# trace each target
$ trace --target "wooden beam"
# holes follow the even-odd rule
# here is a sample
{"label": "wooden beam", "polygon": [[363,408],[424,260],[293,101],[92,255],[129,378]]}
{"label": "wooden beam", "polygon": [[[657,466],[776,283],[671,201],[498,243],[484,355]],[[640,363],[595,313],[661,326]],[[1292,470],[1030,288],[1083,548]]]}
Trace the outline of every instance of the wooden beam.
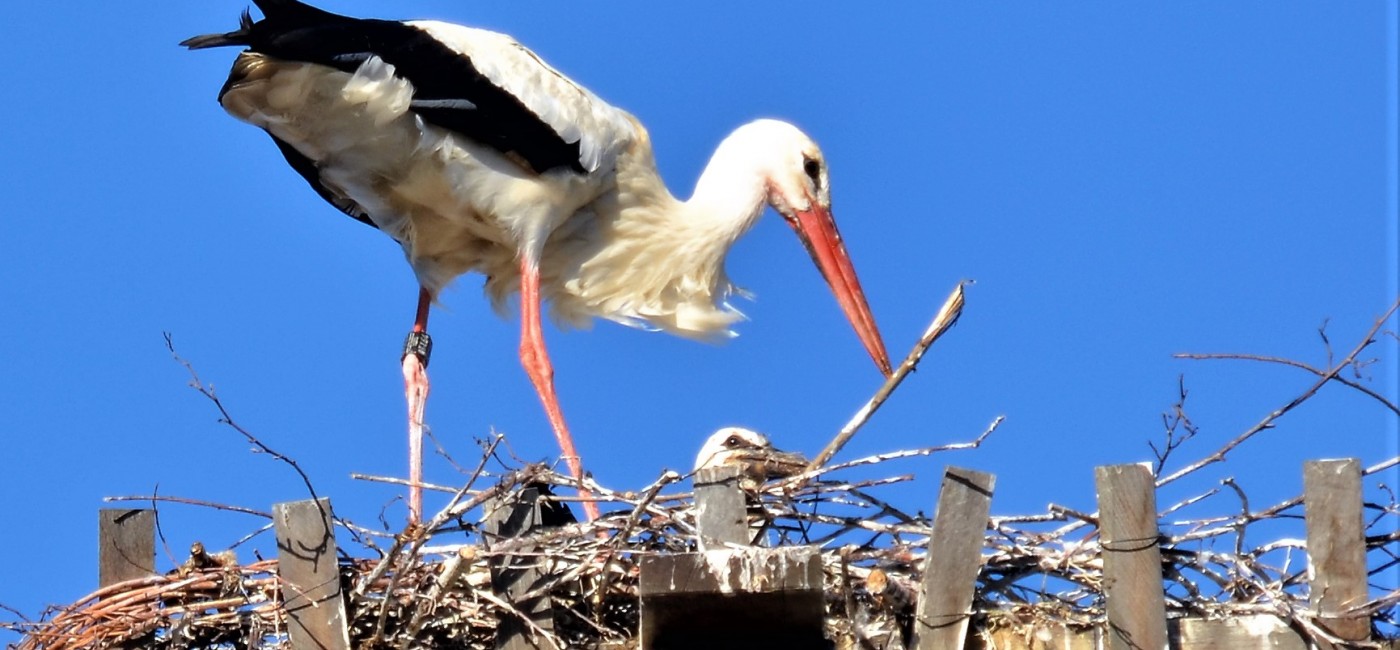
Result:
{"label": "wooden beam", "polygon": [[329,499],[318,499],[275,504],[273,508],[275,531],[278,549],[278,573],[283,585],[284,606],[289,617],[288,632],[293,650],[350,650],[345,605],[341,592],[340,574]]}
{"label": "wooden beam", "polygon": [[720,466],[698,470],[694,478],[697,526],[701,551],[733,545],[747,545],[751,542],[747,518],[747,509],[745,496],[740,486],[741,468],[736,466]]}
{"label": "wooden beam", "polygon": [[[1369,616],[1350,612],[1368,600],[1364,526],[1362,508],[1361,464],[1357,459],[1307,461],[1304,467],[1304,501],[1310,579],[1310,600],[1319,625],[1345,641],[1364,641],[1370,638]],[[1331,644],[1319,643],[1318,648],[1332,648]]]}
{"label": "wooden beam", "polygon": [[[1302,636],[1285,621],[1273,615],[1243,615],[1217,619],[1189,618],[1173,619],[1168,622],[1169,646],[1172,650],[1308,650],[1309,646]],[[969,645],[978,650],[1097,650],[1102,647],[1100,629],[1073,628],[1055,622],[1038,622],[1024,623],[1017,621],[1009,625],[999,626],[994,629],[974,631]]]}
{"label": "wooden beam", "polygon": [[643,555],[640,564],[641,650],[673,650],[683,648],[723,648],[727,650],[827,650],[830,646],[823,634],[824,597],[821,552],[815,547],[750,548],[713,550],[701,553]]}
{"label": "wooden beam", "polygon": [[105,587],[120,582],[147,577],[155,573],[155,512],[151,509],[99,509],[99,587]]}
{"label": "wooden beam", "polygon": [[1087,629],[1070,627],[1063,624],[1048,621],[1022,622],[1018,620],[1015,624],[993,630],[976,630],[969,639],[969,647],[979,650],[1100,650],[1099,630],[1095,628]]}
{"label": "wooden beam", "polygon": [[1100,517],[1100,540],[1103,562],[1103,579],[1108,622],[1107,647],[1111,650],[1157,650],[1167,647],[1164,587],[1155,499],[1155,479],[1145,464],[1098,466],[1095,471]]}
{"label": "wooden beam", "polygon": [[1308,643],[1285,621],[1273,615],[1241,615],[1218,619],[1189,618],[1172,620],[1169,625],[1170,647],[1176,650],[1308,650]]}
{"label": "wooden beam", "polygon": [[[534,589],[547,576],[540,566],[544,559],[535,553],[535,547],[522,547],[510,555],[493,557],[491,561],[492,589],[539,629],[549,632],[553,631],[553,606],[550,597],[544,596],[529,600],[520,600],[521,596]],[[488,551],[493,543],[528,533],[541,525],[542,517],[539,487],[527,487],[516,493],[518,499],[504,497],[490,501],[484,531]],[[495,647],[500,650],[529,650],[554,647],[549,641],[532,634],[525,622],[515,617],[503,617],[498,627]]]}
{"label": "wooden beam", "polygon": [[918,600],[911,645],[918,650],[962,650],[965,646],[978,573],[980,569],[995,479],[994,475],[950,466],[944,472]]}

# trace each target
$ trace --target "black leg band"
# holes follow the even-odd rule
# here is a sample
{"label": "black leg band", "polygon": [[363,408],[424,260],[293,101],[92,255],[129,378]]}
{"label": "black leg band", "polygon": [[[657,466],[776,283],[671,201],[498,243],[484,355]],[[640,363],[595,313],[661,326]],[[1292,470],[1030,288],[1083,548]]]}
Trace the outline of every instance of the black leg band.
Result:
{"label": "black leg band", "polygon": [[408,334],[404,344],[404,351],[401,359],[411,354],[417,357],[425,369],[427,368],[432,348],[432,344],[431,337],[425,332],[413,331]]}

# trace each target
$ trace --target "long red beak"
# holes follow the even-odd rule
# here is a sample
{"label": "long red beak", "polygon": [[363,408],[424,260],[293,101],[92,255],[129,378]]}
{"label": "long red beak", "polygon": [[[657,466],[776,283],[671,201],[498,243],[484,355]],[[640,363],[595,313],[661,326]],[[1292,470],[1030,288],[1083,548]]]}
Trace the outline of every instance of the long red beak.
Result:
{"label": "long red beak", "polygon": [[868,353],[885,376],[891,375],[891,365],[883,342],[872,315],[850,259],[830,211],[813,201],[808,211],[796,211],[788,221],[803,243],[835,295],[843,311],[857,333]]}

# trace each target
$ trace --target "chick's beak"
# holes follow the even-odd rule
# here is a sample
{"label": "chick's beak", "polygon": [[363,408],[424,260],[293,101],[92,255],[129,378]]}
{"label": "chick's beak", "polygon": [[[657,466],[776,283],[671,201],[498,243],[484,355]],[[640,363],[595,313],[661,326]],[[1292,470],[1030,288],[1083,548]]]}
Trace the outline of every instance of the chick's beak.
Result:
{"label": "chick's beak", "polygon": [[743,474],[758,484],[768,480],[792,476],[802,472],[808,463],[807,459],[802,453],[781,451],[771,447],[734,450],[730,455],[730,463],[742,467]]}
{"label": "chick's beak", "polygon": [[767,478],[782,478],[795,475],[805,470],[809,460],[800,452],[788,452],[771,449],[763,461]]}

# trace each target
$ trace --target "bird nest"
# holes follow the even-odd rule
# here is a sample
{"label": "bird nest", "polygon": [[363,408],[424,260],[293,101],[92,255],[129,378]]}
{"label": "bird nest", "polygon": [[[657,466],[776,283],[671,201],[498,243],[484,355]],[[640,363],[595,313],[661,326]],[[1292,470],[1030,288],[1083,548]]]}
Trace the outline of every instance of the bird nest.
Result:
{"label": "bird nest", "polygon": [[[541,491],[545,503],[562,504],[568,500],[550,495],[549,485],[568,485],[571,479],[535,464],[504,473],[489,489],[456,489],[450,504],[430,520],[388,537],[336,519],[341,535],[364,548],[363,558],[341,552],[339,570],[353,648],[494,648],[502,621],[527,619],[511,603],[548,595],[553,605],[552,625],[526,624],[539,647],[634,647],[639,625],[639,562],[646,555],[694,551],[697,546],[695,501],[690,493],[668,493],[685,478],[669,471],[640,492],[617,492],[593,484],[594,493],[613,507],[592,523],[554,521],[509,539],[483,534],[496,509],[514,507],[525,490]],[[926,516],[910,513],[877,496],[884,488],[912,479],[908,474],[848,483],[822,478],[844,469],[930,454],[946,447],[890,453],[830,467],[819,476],[802,476],[766,484],[751,509],[756,541],[767,546],[809,545],[821,548],[828,638],[884,647],[908,633],[932,524]],[[279,578],[275,559],[239,564],[196,545],[186,563],[169,573],[111,585],[50,613],[42,622],[25,624],[21,650],[133,647],[183,649],[288,648],[288,588]],[[1102,563],[1094,515],[1052,505],[1047,513],[990,519],[974,605],[974,630],[1031,629],[1038,625],[1095,626],[1105,622]],[[1317,630],[1309,612],[1303,541],[1287,538],[1258,547],[1240,548],[1246,527],[1297,518],[1301,497],[1252,513],[1162,523],[1168,616],[1236,616],[1270,613],[1303,630]],[[1400,552],[1396,529],[1400,506],[1373,503],[1367,551],[1378,565],[1393,565]],[[532,592],[507,599],[492,589],[492,568],[507,558],[523,558],[541,572]],[[1393,628],[1400,592],[1392,591],[1363,606],[1376,626]],[[1366,471],[1370,475],[1396,465],[1394,459]],[[1168,510],[1172,513],[1200,501],[1191,499]]]}
{"label": "bird nest", "polygon": [[[481,461],[460,488],[439,488],[452,496],[434,517],[391,534],[334,518],[341,545],[338,568],[352,648],[493,648],[503,623],[511,622],[540,647],[634,647],[640,627],[640,564],[647,557],[698,549],[696,497],[679,487],[687,478],[669,470],[640,491],[616,491],[589,480],[585,487],[602,503],[603,517],[588,523],[574,522],[550,487],[578,485],[547,466],[502,460],[500,436],[484,443]],[[916,364],[929,345],[956,320],[963,304],[960,285],[905,361],[809,467],[813,469],[761,485],[748,495],[754,544],[770,547],[807,546],[821,551],[826,637],[840,647],[895,647],[910,631],[933,527],[929,518],[890,502],[886,489],[914,478],[891,470],[899,460],[976,447],[997,429],[1000,419],[971,442],[882,454],[834,465],[828,462]],[[280,576],[274,559],[243,564],[197,545],[183,564],[166,574],[110,585],[34,620],[7,625],[25,634],[19,650],[68,650],[81,648],[264,649],[289,647],[287,600],[299,597]],[[1158,525],[1167,615],[1172,618],[1274,616],[1308,637],[1334,641],[1312,610],[1301,496],[1256,510],[1239,485],[1228,479],[1163,509]],[[1098,515],[1052,504],[1042,514],[991,517],[986,528],[971,611],[973,633],[985,636],[1007,628],[1025,636],[1042,627],[1083,628],[1103,626],[1107,618]],[[1357,356],[1375,341],[1380,328],[1400,306],[1397,301],[1349,353],[1325,369],[1273,358],[1251,359],[1303,368],[1320,378],[1311,387],[1211,453],[1168,474],[1163,471],[1197,431],[1185,412],[1186,389],[1164,418],[1165,436],[1154,448],[1156,488],[1195,477],[1333,382],[1345,384],[1400,415],[1400,406],[1339,374],[1364,365]],[[1365,551],[1370,578],[1391,575],[1400,561],[1400,505],[1378,476],[1400,465],[1400,456],[1366,468]],[[1367,617],[1377,638],[1396,635],[1400,585],[1371,583],[1370,597],[1344,615]],[[526,493],[541,495],[541,525],[506,537],[497,536],[499,515],[531,500]],[[532,566],[539,577],[523,592],[502,596],[491,575],[504,564]],[[223,420],[263,452],[287,464],[316,492],[295,461],[278,454],[235,423],[222,403],[191,371],[194,387],[214,402]],[[548,596],[552,614],[541,621],[516,606]],[[126,497],[130,500],[191,502],[167,497]]]}

